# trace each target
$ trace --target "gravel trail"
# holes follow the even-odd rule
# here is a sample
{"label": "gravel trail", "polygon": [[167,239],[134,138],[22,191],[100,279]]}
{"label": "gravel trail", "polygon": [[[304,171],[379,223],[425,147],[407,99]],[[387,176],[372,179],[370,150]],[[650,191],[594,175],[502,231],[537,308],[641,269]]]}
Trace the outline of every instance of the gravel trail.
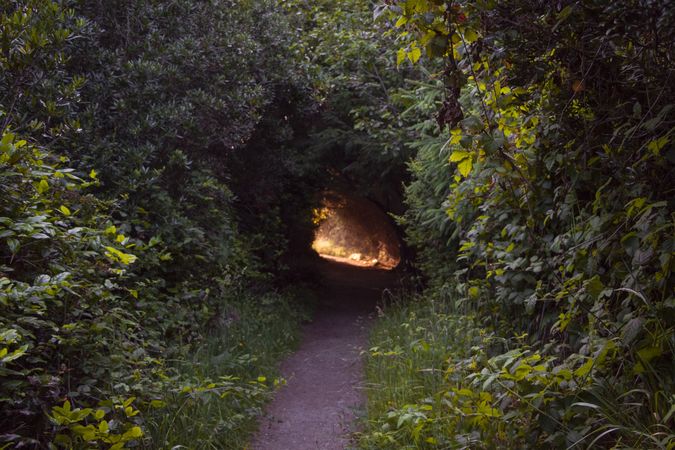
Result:
{"label": "gravel trail", "polygon": [[364,382],[362,360],[360,353],[366,345],[368,329],[377,302],[381,297],[384,289],[393,285],[396,277],[392,272],[374,268],[356,267],[334,261],[323,261],[320,268],[326,282],[321,302],[314,320],[303,328],[303,335],[300,348],[281,365],[281,372],[287,383],[276,394],[260,423],[260,427],[249,448],[253,450],[335,450],[349,448],[349,434],[355,418],[355,410],[362,409],[365,401],[362,387]]}

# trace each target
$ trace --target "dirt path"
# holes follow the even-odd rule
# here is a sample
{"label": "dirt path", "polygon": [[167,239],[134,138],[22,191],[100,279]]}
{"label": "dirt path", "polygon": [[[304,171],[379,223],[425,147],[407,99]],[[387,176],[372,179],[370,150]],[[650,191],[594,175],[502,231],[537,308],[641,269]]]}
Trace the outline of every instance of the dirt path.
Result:
{"label": "dirt path", "polygon": [[375,304],[381,297],[383,289],[392,285],[396,277],[392,273],[374,268],[356,267],[325,260],[320,267],[326,281],[325,294],[314,321],[305,327],[301,347],[282,364],[281,371],[288,384],[279,390],[268,408],[250,448],[254,450],[288,450],[343,449],[348,447],[350,426],[355,417],[354,410],[363,407],[363,370],[360,352],[367,342],[368,315],[374,311]]}

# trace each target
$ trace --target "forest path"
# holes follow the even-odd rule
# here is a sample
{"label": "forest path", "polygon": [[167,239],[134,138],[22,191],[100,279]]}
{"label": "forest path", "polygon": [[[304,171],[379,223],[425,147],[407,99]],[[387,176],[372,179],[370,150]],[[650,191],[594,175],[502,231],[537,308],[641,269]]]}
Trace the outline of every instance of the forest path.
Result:
{"label": "forest path", "polygon": [[321,294],[321,302],[312,323],[304,326],[300,348],[281,365],[281,374],[288,382],[280,389],[266,409],[266,415],[261,419],[259,430],[249,447],[253,450],[310,450],[343,449],[348,447],[350,426],[355,418],[355,410],[362,407],[365,399],[363,391],[364,378],[362,360],[359,353],[367,344],[368,326],[377,301],[381,298],[383,289],[393,286],[397,278],[394,273],[382,269],[351,266],[334,261],[323,260],[319,268],[324,278],[324,290]]}

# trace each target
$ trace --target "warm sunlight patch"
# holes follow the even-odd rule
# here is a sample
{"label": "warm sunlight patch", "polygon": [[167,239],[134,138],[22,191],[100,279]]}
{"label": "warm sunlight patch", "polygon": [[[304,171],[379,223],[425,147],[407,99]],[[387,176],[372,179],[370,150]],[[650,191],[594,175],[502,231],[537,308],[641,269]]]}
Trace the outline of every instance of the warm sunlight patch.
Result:
{"label": "warm sunlight patch", "polygon": [[318,226],[312,248],[323,257],[338,259],[355,265],[391,268],[397,266],[400,261],[400,250],[397,234],[388,216],[375,204],[365,199],[353,197],[342,194],[331,193],[326,195],[322,208],[315,210],[314,221]]}

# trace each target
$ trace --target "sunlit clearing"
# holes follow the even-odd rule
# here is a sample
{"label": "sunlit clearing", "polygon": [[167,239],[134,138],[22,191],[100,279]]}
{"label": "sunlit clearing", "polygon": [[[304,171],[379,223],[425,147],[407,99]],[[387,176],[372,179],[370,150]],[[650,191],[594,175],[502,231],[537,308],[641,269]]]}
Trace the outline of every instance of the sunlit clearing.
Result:
{"label": "sunlit clearing", "polygon": [[340,198],[340,201],[327,201],[327,206],[314,210],[314,221],[318,226],[312,248],[323,257],[354,265],[376,267],[390,269],[398,265],[400,258],[400,250],[397,236],[385,213],[377,209],[375,205],[363,199],[348,199]]}

